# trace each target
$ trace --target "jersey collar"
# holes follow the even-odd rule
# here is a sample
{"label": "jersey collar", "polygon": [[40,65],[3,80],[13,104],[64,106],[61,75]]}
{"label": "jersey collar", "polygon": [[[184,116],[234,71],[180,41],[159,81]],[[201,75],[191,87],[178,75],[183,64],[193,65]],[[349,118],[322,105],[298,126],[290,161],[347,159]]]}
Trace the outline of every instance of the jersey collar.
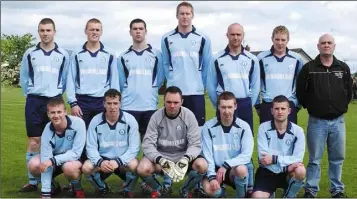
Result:
{"label": "jersey collar", "polygon": [[[71,120],[67,115],[65,116],[67,121],[67,125],[66,130],[69,129],[73,129],[71,128],[72,122]],[[50,130],[54,132],[55,132],[55,128],[52,122],[50,124]]]}
{"label": "jersey collar", "polygon": [[50,56],[53,51],[55,51],[61,54],[58,49],[58,47],[57,43],[54,42],[55,46],[54,49],[51,50],[47,52],[43,49],[41,48],[40,43],[42,42],[38,42],[38,44],[36,46],[36,50],[42,50],[45,56]]}
{"label": "jersey collar", "polygon": [[115,130],[116,127],[118,122],[121,123],[126,124],[122,119],[123,115],[123,111],[121,110],[119,110],[119,115],[118,119],[115,123],[114,125],[109,124],[106,119],[105,115],[106,111],[104,109],[104,112],[102,114],[102,122],[99,124],[102,124],[107,123],[111,130]]}
{"label": "jersey collar", "polygon": [[196,28],[192,25],[192,30],[189,32],[185,34],[178,31],[178,25],[175,29],[174,35],[175,34],[181,34],[179,35],[183,38],[187,38],[188,37],[190,33],[197,34],[196,32]]}
{"label": "jersey collar", "polygon": [[100,43],[100,47],[98,51],[97,49],[97,51],[93,53],[86,48],[86,46],[87,42],[86,41],[82,47],[83,50],[80,52],[84,52],[88,51],[91,56],[92,57],[96,57],[99,51],[101,51],[107,53],[104,49],[104,45],[100,42],[98,43]]}
{"label": "jersey collar", "polygon": [[234,56],[230,54],[229,53],[230,50],[228,44],[224,50],[225,51],[224,55],[228,55],[234,60],[238,60],[239,56],[241,55],[245,55],[246,56],[244,52],[244,48],[242,44],[241,47],[241,53],[235,56]]}
{"label": "jersey collar", "polygon": [[288,124],[286,132],[283,134],[280,134],[277,130],[275,125],[274,120],[271,120],[271,130],[275,130],[277,132],[278,138],[282,139],[283,138],[285,134],[286,133],[290,134],[294,134],[292,132],[292,125],[291,121],[288,121]]}
{"label": "jersey collar", "polygon": [[128,50],[127,53],[124,54],[126,54],[132,51],[136,53],[136,55],[140,56],[146,51],[152,52],[152,46],[149,44],[147,44],[148,47],[140,51],[136,51],[135,48],[134,50],[132,45],[131,45]]}
{"label": "jersey collar", "polygon": [[274,55],[274,47],[273,44],[270,50],[271,54],[271,55],[275,57],[278,63],[279,62],[283,62],[284,58],[287,57],[293,57],[290,55],[290,51],[286,46],[286,54],[282,57],[280,58]]}
{"label": "jersey collar", "polygon": [[234,117],[234,118],[231,125],[229,126],[224,126],[221,121],[219,114],[219,110],[218,112],[217,118],[217,122],[213,127],[221,126],[224,132],[225,133],[229,133],[232,127],[233,126],[237,128],[241,128],[237,125],[236,121],[237,123],[237,117]]}

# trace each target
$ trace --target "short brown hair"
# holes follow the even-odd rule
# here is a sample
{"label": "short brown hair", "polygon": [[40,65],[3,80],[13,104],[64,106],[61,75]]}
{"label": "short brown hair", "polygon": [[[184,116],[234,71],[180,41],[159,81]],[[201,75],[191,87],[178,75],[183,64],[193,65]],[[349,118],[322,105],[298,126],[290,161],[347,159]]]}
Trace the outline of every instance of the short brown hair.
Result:
{"label": "short brown hair", "polygon": [[194,9],[191,3],[187,2],[188,1],[184,1],[180,3],[177,7],[176,12],[176,16],[178,16],[180,7],[184,6],[187,7],[191,8],[192,15],[194,15]]}
{"label": "short brown hair", "polygon": [[178,93],[179,94],[181,99],[182,99],[182,92],[180,88],[175,86],[169,86],[171,87],[167,87],[165,91],[164,98],[165,100],[167,93],[177,94],[175,93]]}
{"label": "short brown hair", "polygon": [[61,104],[64,105],[65,109],[66,109],[64,100],[63,100],[62,96],[57,96],[59,97],[54,97],[50,98],[47,104],[47,107],[51,107],[61,105]]}
{"label": "short brown hair", "polygon": [[237,102],[236,103],[236,98],[234,94],[233,93],[228,91],[223,91],[225,92],[222,92],[219,96],[217,100],[217,104],[218,106],[220,105],[220,101],[223,100],[233,100],[235,105]]}
{"label": "short brown hair", "polygon": [[109,89],[105,92],[104,97],[104,102],[106,98],[106,97],[113,98],[117,97],[117,96],[119,97],[119,101],[121,101],[121,94],[118,90],[114,89]]}
{"label": "short brown hair", "polygon": [[272,38],[274,38],[275,34],[280,33],[286,34],[287,35],[287,39],[289,39],[289,30],[285,27],[286,26],[280,25],[276,27],[275,27],[272,34]]}
{"label": "short brown hair", "polygon": [[87,29],[89,23],[97,23],[102,24],[100,20],[96,18],[91,18],[93,19],[88,20],[86,24],[85,29]]}
{"label": "short brown hair", "polygon": [[38,28],[40,24],[44,25],[48,24],[52,24],[53,25],[53,29],[56,30],[54,21],[50,18],[44,18],[39,22],[38,26]]}
{"label": "short brown hair", "polygon": [[286,102],[287,103],[289,108],[290,108],[290,103],[288,99],[288,98],[283,95],[278,95],[280,96],[276,96],[273,100],[272,105],[274,106],[275,103],[279,103]]}

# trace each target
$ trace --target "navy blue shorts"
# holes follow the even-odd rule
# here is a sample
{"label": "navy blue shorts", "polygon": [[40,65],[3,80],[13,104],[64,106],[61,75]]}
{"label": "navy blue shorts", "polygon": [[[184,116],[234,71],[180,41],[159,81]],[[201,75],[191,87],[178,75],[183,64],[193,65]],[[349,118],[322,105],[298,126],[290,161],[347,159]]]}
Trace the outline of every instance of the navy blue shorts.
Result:
{"label": "navy blue shorts", "polygon": [[[248,123],[251,129],[251,130],[253,134],[253,114],[251,98],[247,97],[249,98],[237,98],[237,108],[235,111],[235,116],[239,118]],[[216,114],[217,118],[219,116],[218,109],[218,103],[217,105]]]}
{"label": "navy blue shorts", "polygon": [[83,114],[82,117],[82,118],[85,122],[87,130],[90,123],[90,122],[93,118],[96,115],[104,111],[103,99],[105,98],[101,97],[93,97],[85,95],[79,95],[77,94],[76,96],[78,105],[81,109]]}
{"label": "navy blue shorts", "polygon": [[[266,102],[262,101],[264,102],[260,105],[260,124],[264,123],[264,122],[273,120],[274,119],[272,113],[271,115],[272,102]],[[289,101],[290,103],[291,112],[288,117],[289,121],[293,122],[293,123],[297,124],[297,114],[295,105],[293,102]]]}
{"label": "navy blue shorts", "polygon": [[205,102],[204,95],[191,95],[189,96],[183,96],[184,101],[183,102],[183,106],[187,108],[193,112],[195,116],[199,126],[203,126],[205,122]]}
{"label": "navy blue shorts", "polygon": [[146,132],[147,127],[151,117],[155,112],[157,110],[141,111],[137,111],[123,110],[126,112],[134,116],[136,120],[138,123],[139,127],[139,131],[141,135],[142,139],[143,138]]}
{"label": "navy blue shorts", "polygon": [[[47,123],[50,121],[47,115],[47,104],[50,98],[51,97],[38,96],[29,94],[26,98],[25,111],[25,117],[27,136],[30,137],[41,137],[43,131]],[[57,95],[59,96],[54,96],[57,97],[61,97],[61,95]]]}
{"label": "navy blue shorts", "polygon": [[[62,168],[63,164],[59,166],[55,166],[53,172],[53,176],[52,174],[53,178],[54,178],[59,175],[63,173],[63,172]],[[84,163],[84,161],[80,159],[77,161],[81,162],[82,166]]]}
{"label": "navy blue shorts", "polygon": [[277,174],[265,168],[259,167],[258,168],[256,172],[254,185],[253,192],[258,191],[269,192],[267,193],[273,194],[276,190],[278,188],[283,188],[284,190],[287,189],[288,185],[288,178],[287,173],[281,173]]}

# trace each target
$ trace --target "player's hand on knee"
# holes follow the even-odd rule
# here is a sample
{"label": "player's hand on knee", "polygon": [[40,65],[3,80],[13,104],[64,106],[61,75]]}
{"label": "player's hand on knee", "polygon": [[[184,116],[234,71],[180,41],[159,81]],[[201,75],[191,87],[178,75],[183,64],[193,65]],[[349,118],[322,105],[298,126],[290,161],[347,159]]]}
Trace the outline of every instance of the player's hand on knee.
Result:
{"label": "player's hand on knee", "polygon": [[71,108],[71,115],[76,116],[82,118],[83,112],[82,114],[81,108],[77,105],[72,107]]}
{"label": "player's hand on knee", "polygon": [[222,184],[223,183],[225,179],[225,175],[227,170],[223,167],[220,167],[217,172],[217,173],[216,177],[219,184]]}
{"label": "player's hand on knee", "polygon": [[110,173],[114,171],[113,170],[112,166],[108,160],[104,160],[100,165],[100,169],[104,172],[106,173]]}
{"label": "player's hand on knee", "polygon": [[113,169],[113,173],[115,169],[116,171],[117,167],[118,169],[119,167],[118,163],[114,160],[110,160],[109,163]]}
{"label": "player's hand on knee", "polygon": [[212,179],[209,183],[210,185],[210,189],[212,192],[216,192],[220,187],[220,185],[216,179],[213,180]]}
{"label": "player's hand on knee", "polygon": [[166,174],[172,179],[174,178],[175,173],[174,171],[175,163],[171,161],[164,158],[160,158],[159,163],[162,168],[163,172]]}
{"label": "player's hand on knee", "polygon": [[40,172],[43,173],[47,170],[48,167],[53,166],[52,163],[52,161],[51,160],[47,160],[43,162],[40,164]]}
{"label": "player's hand on knee", "polygon": [[290,165],[289,164],[288,171],[289,173],[293,172],[295,169],[301,166],[304,166],[303,163],[299,162],[295,163],[294,163]]}

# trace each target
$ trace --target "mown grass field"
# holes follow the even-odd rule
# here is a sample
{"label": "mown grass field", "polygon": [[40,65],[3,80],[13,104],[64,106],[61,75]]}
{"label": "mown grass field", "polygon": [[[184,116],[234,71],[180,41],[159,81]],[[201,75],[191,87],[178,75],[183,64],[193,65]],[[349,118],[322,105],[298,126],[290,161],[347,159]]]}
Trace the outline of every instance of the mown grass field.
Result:
{"label": "mown grass field", "polygon": [[[27,145],[27,139],[25,130],[24,115],[24,109],[25,97],[21,94],[21,90],[17,88],[2,88],[1,95],[1,198],[13,198],[40,197],[40,191],[29,194],[21,194],[16,191],[28,181],[25,163],[25,156]],[[345,184],[345,192],[350,197],[357,198],[357,157],[356,153],[357,137],[357,103],[355,102],[350,104],[348,113],[345,116],[347,132],[346,140],[346,158],[344,163],[342,180]],[[318,197],[330,198],[329,189],[330,184],[328,178],[328,162],[326,150],[322,161],[320,189]],[[120,189],[122,182],[119,178],[113,175],[107,180],[111,188],[115,193]],[[299,124],[306,132],[308,116],[306,110],[301,110],[298,115]],[[93,194],[93,188],[83,177],[82,184],[84,187],[87,197],[95,197]],[[214,110],[211,105],[210,101],[206,98],[206,115],[208,119],[214,117]],[[258,127],[258,118],[254,112],[254,131],[256,135]],[[57,178],[62,186],[69,183],[62,175]],[[257,166],[257,148],[255,144],[255,150],[253,158],[255,166]],[[174,197],[178,195],[178,188],[181,184],[174,184]],[[308,160],[308,152],[306,148],[304,162],[306,167]],[[140,194],[139,182],[136,187],[138,197],[145,197]],[[234,193],[232,189],[228,189],[229,192],[228,197],[234,197]],[[302,197],[303,191],[302,189],[297,197]],[[281,198],[281,191],[279,191],[276,196]],[[66,194],[61,194],[61,197],[66,197]],[[160,108],[162,105],[162,100],[160,100]],[[119,197],[117,194],[112,197]]]}

